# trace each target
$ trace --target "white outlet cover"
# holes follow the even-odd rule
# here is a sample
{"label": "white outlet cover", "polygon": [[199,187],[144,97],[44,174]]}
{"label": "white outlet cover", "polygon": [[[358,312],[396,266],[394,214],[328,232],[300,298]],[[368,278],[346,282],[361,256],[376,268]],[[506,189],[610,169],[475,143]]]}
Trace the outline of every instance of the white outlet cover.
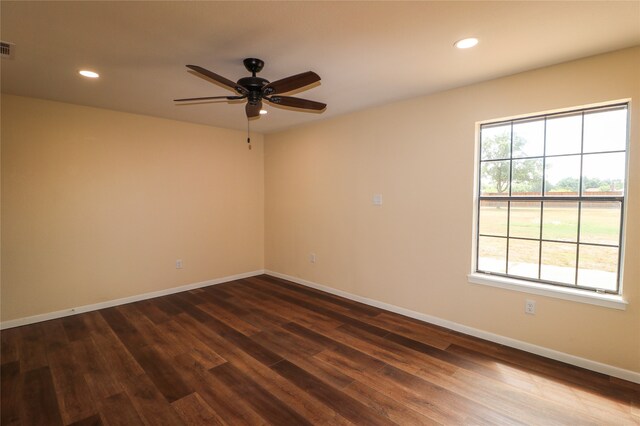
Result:
{"label": "white outlet cover", "polygon": [[525,313],[530,314],[535,314],[536,310],[536,302],[533,300],[528,300],[528,298],[525,302]]}
{"label": "white outlet cover", "polygon": [[383,203],[382,198],[382,194],[374,194],[373,197],[372,201],[374,205],[382,205]]}

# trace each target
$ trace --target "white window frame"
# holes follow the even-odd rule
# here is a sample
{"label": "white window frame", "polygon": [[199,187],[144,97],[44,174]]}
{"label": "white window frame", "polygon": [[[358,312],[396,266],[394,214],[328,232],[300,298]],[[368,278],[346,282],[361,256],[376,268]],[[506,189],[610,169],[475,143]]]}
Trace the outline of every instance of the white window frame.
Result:
{"label": "white window frame", "polygon": [[[629,143],[630,137],[629,132],[631,103],[629,98],[622,100],[533,114],[529,114],[516,117],[482,121],[476,123],[476,137],[474,163],[474,203],[471,271],[468,275],[468,281],[473,284],[484,285],[578,302],[622,310],[626,309],[628,302],[624,299],[622,281],[623,273],[626,212],[626,204],[628,181]],[[599,108],[616,106],[617,105],[626,104],[628,117],[627,122],[627,138],[625,150],[625,183],[621,215],[623,219],[620,231],[619,259],[618,270],[618,290],[616,294],[606,293],[567,286],[556,285],[538,280],[521,279],[517,277],[505,275],[496,275],[478,271],[477,266],[478,225],[480,190],[480,168],[481,164],[480,139],[480,130],[483,125],[502,122],[515,121],[543,116],[549,116],[577,111],[584,111]]]}

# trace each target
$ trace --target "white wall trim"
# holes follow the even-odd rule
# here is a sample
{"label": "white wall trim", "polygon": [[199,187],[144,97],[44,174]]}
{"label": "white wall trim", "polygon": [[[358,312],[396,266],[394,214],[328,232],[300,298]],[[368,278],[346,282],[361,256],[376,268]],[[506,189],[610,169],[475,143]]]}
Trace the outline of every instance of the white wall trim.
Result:
{"label": "white wall trim", "polygon": [[602,294],[594,292],[558,286],[540,284],[512,278],[480,273],[472,273],[467,276],[470,283],[485,285],[500,288],[566,300],[621,310],[626,310],[628,303],[622,296],[609,294]]}
{"label": "white wall trim", "polygon": [[486,340],[573,365],[621,379],[640,384],[640,372],[632,371],[576,356],[511,338],[464,325],[440,318],[364,297],[295,277],[265,269],[264,273],[270,275],[333,294],[352,300],[383,309],[406,316]]}
{"label": "white wall trim", "polygon": [[0,330],[26,325],[83,313],[139,301],[177,293],[227,282],[259,275],[264,274],[264,270],[258,270],[250,272],[242,273],[214,279],[146,293],[83,306],[70,308],[58,311],[5,321],[0,323]]}

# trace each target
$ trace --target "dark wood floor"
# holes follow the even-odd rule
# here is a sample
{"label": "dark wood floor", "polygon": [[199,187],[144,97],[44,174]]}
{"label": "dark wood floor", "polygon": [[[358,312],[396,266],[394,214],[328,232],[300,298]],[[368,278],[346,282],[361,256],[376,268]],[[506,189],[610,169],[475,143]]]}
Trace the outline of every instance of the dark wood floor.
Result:
{"label": "dark wood floor", "polygon": [[245,424],[257,425],[354,424],[467,424],[604,425],[640,424],[640,386],[487,342],[275,278],[260,276],[164,297],[2,331],[1,425],[30,424],[120,425]]}

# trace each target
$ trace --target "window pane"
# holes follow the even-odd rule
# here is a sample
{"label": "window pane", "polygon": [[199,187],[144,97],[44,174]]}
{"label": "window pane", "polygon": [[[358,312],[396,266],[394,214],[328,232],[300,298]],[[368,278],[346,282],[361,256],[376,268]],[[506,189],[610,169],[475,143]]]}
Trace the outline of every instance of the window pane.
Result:
{"label": "window pane", "polygon": [[593,152],[622,150],[626,150],[627,126],[627,108],[618,108],[609,110],[585,113],[584,120],[584,143],[583,148],[584,152]]}
{"label": "window pane", "polygon": [[583,196],[589,196],[615,195],[619,196],[623,194],[625,171],[625,152],[621,153],[601,154],[594,154],[584,155],[583,160]]}
{"label": "window pane", "polygon": [[513,160],[513,174],[511,191],[513,196],[540,196],[542,191],[542,175],[543,159],[529,159],[527,160]]}
{"label": "window pane", "polygon": [[545,166],[545,195],[576,196],[579,194],[580,179],[580,155],[572,156],[547,158]]}
{"label": "window pane", "polygon": [[509,234],[511,237],[532,238],[540,238],[540,202],[524,202],[512,201],[511,203],[509,225]]}
{"label": "window pane", "polygon": [[513,128],[513,157],[516,158],[527,157],[542,156],[544,152],[544,120],[536,120],[534,121],[530,121],[514,123]]}
{"label": "window pane", "polygon": [[569,284],[575,284],[576,255],[577,245],[573,244],[546,242],[542,241],[541,271],[541,279],[550,281],[554,281]]}
{"label": "window pane", "polygon": [[577,154],[581,152],[582,134],[582,118],[581,114],[572,114],[563,116],[548,118],[546,128],[546,155]]}
{"label": "window pane", "polygon": [[539,241],[534,241],[513,239],[509,239],[509,259],[508,274],[531,278],[538,278]]}
{"label": "window pane", "polygon": [[506,161],[497,161],[483,162],[481,166],[481,196],[509,196],[510,174],[510,160]]}
{"label": "window pane", "polygon": [[479,237],[478,258],[478,270],[488,272],[506,273],[506,238],[486,237]]}
{"label": "window pane", "polygon": [[503,124],[505,125],[491,126],[483,126],[481,130],[481,160],[494,159],[506,159],[510,158],[511,150],[511,124]]}
{"label": "window pane", "polygon": [[555,114],[539,115],[505,122],[484,124],[480,128],[479,193],[481,200],[478,205],[477,268],[479,272],[502,274],[528,280],[617,292],[620,265],[623,211],[626,171],[629,115],[628,106],[614,105]]}
{"label": "window pane", "polygon": [[506,236],[507,234],[507,228],[508,206],[508,202],[480,201],[479,232],[481,234],[489,235]]}
{"label": "window pane", "polygon": [[550,202],[545,201],[543,207],[543,239],[576,242],[578,231],[578,202],[562,202],[564,201]]}
{"label": "window pane", "polygon": [[578,285],[582,286],[614,291],[616,290],[617,282],[618,248],[584,245],[580,245],[579,258]]}
{"label": "window pane", "polygon": [[617,202],[583,202],[581,207],[580,236],[580,242],[585,243],[606,244],[615,245],[619,245],[621,207],[621,203]]}

